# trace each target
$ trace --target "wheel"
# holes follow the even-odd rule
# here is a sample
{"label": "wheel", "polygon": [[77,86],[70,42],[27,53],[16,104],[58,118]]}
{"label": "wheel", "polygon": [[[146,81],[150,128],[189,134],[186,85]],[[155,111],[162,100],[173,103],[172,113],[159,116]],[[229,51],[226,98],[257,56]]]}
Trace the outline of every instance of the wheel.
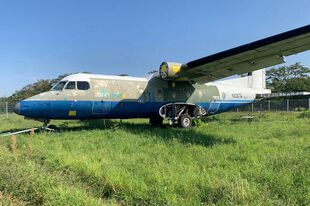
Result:
{"label": "wheel", "polygon": [[159,116],[154,116],[150,118],[150,121],[149,121],[152,126],[156,126],[157,127],[162,126],[163,120],[163,118]]}
{"label": "wheel", "polygon": [[48,129],[52,132],[58,132],[59,130],[59,128],[55,125],[48,125],[47,128]]}
{"label": "wheel", "polygon": [[188,115],[185,114],[183,115],[179,118],[179,123],[180,127],[185,128],[190,128],[192,125],[192,118]]}

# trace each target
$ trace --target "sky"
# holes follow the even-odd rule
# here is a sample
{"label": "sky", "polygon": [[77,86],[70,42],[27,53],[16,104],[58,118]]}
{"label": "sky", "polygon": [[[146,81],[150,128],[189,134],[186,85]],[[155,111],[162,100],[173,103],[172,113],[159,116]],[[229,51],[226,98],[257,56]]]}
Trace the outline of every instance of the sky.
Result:
{"label": "sky", "polygon": [[[184,63],[250,42],[289,30],[306,25],[310,23],[310,0],[287,1],[283,0],[261,0],[257,1],[239,0],[219,0],[215,1],[199,0],[154,0],[150,1],[142,0],[44,0],[9,0],[5,1],[0,0],[0,96],[8,96],[24,86],[37,80],[55,78],[61,74],[80,72],[84,71],[101,74],[128,74],[132,76],[146,76],[147,72],[158,69],[161,62],[168,61]],[[288,65],[299,62],[310,68],[310,51],[286,58]]]}

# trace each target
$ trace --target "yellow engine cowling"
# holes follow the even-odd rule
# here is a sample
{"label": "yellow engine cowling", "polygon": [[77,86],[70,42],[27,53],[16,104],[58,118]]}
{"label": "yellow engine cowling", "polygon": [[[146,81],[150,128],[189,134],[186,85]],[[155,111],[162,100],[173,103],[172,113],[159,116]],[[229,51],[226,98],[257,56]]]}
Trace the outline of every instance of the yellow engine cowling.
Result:
{"label": "yellow engine cowling", "polygon": [[162,79],[169,80],[177,80],[178,78],[178,74],[181,70],[181,68],[182,64],[171,62],[164,62],[160,65],[159,72],[160,76]]}

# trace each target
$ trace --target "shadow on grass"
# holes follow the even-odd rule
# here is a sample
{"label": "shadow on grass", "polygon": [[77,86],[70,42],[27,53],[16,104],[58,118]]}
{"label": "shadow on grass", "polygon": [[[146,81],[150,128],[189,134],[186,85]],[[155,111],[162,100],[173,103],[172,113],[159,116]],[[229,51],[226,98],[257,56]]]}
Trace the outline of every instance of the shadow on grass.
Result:
{"label": "shadow on grass", "polygon": [[[153,127],[147,123],[139,122],[140,123],[133,122],[112,120],[99,120],[81,120],[78,124],[72,125],[69,121],[65,121],[57,124],[60,132],[73,131],[93,130],[95,129],[104,130],[108,129],[119,130],[117,129],[125,130],[126,132],[134,134],[144,138],[152,138],[154,137],[169,141],[174,139],[177,140],[186,146],[195,145],[210,146],[218,144],[228,144],[235,143],[234,139],[230,137],[224,137],[212,135],[207,132],[208,128],[203,132],[196,129],[198,128],[184,129],[167,125],[163,125],[162,127]],[[11,129],[6,131],[2,131],[0,135],[2,134],[20,131],[28,128],[21,128],[17,129]],[[212,118],[211,121],[218,121],[218,118]],[[43,131],[37,130],[36,133],[47,132]],[[207,120],[210,121],[210,119]]]}
{"label": "shadow on grass", "polygon": [[167,125],[163,125],[162,127],[154,127],[146,123],[134,123],[126,121],[122,122],[110,120],[86,120],[82,121],[80,126],[70,127],[66,125],[60,125],[60,131],[78,131],[83,130],[102,129],[100,130],[111,129],[116,130],[120,129],[132,134],[139,135],[139,137],[147,138],[151,138],[155,137],[164,140],[170,140],[175,139],[187,146],[194,145],[210,146],[218,144],[230,144],[235,143],[234,139],[230,137],[224,137],[211,135],[206,132],[197,131],[195,128],[187,129],[183,129]]}

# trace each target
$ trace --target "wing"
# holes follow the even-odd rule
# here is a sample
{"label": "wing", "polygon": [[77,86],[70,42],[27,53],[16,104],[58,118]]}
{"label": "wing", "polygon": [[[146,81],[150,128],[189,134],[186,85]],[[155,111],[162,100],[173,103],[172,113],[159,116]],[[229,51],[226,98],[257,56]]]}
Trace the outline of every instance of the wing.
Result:
{"label": "wing", "polygon": [[283,57],[305,51],[310,49],[310,25],[305,26],[263,39],[231,49],[205,57],[186,63],[181,66],[180,72],[177,76],[181,79],[186,79],[201,83],[205,83],[237,74],[242,74],[256,70],[279,64],[284,62]]}

